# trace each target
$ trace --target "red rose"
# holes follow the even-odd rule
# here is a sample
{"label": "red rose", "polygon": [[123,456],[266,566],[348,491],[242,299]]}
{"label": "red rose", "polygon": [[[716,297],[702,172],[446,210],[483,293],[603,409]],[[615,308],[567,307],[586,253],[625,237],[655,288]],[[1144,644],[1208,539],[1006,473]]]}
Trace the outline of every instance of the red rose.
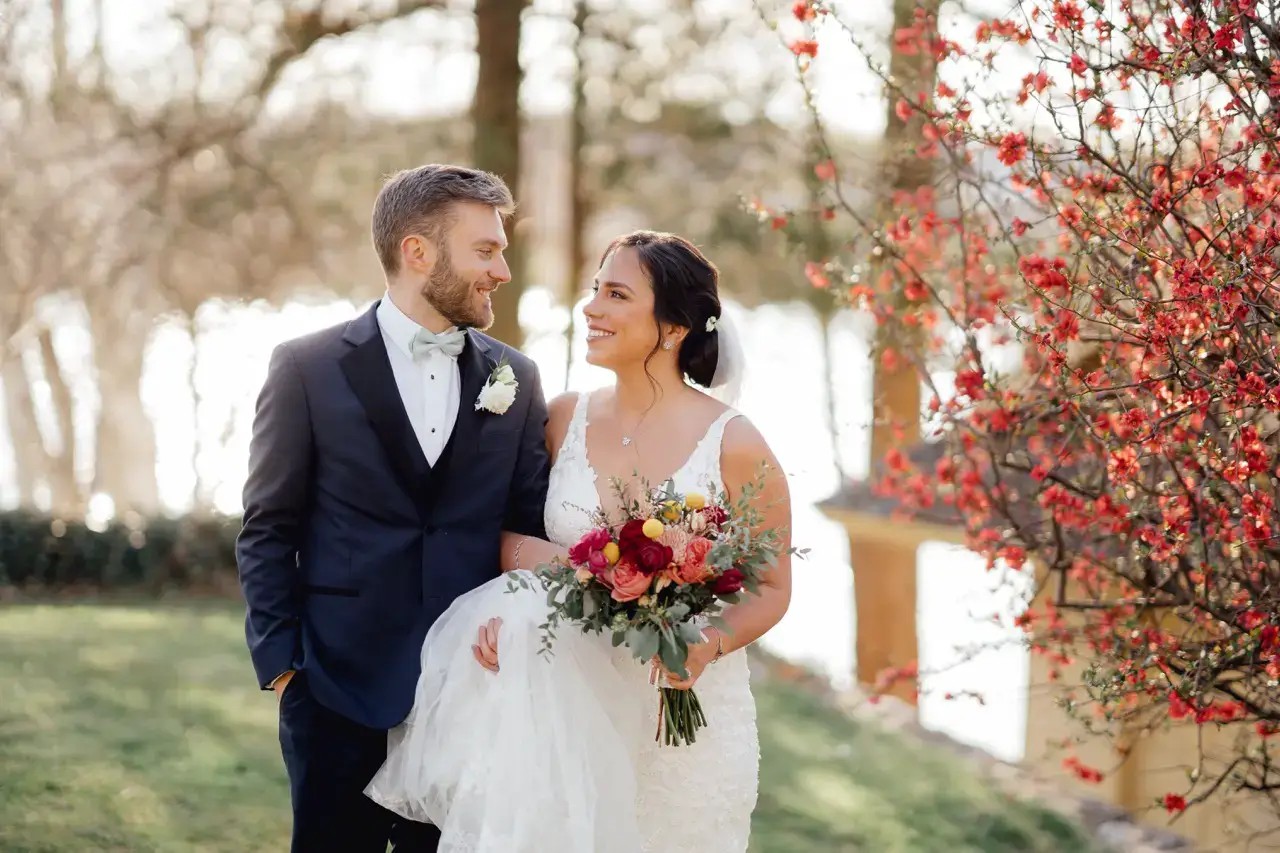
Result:
{"label": "red rose", "polygon": [[627,559],[622,559],[613,569],[612,575],[613,599],[620,602],[626,602],[636,600],[645,594],[650,587],[651,577]]}
{"label": "red rose", "polygon": [[736,568],[730,568],[712,581],[711,586],[712,592],[720,596],[732,594],[741,590],[743,586],[744,574]]}
{"label": "red rose", "polygon": [[633,520],[626,523],[620,530],[618,534],[618,544],[621,556],[637,561],[637,552],[642,546],[651,541],[643,532],[644,520]]}
{"label": "red rose", "polygon": [[665,568],[673,559],[673,548],[658,541],[645,538],[645,543],[639,546],[634,553],[633,557],[640,570],[650,575],[654,574]]}

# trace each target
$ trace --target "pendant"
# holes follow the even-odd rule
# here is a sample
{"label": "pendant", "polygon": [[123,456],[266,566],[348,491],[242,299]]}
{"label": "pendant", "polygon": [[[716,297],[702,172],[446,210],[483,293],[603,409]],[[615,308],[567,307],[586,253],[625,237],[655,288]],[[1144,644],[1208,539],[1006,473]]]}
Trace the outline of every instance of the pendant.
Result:
{"label": "pendant", "polygon": [[632,443],[632,439],[628,436],[623,436],[622,441],[622,447],[628,447]]}

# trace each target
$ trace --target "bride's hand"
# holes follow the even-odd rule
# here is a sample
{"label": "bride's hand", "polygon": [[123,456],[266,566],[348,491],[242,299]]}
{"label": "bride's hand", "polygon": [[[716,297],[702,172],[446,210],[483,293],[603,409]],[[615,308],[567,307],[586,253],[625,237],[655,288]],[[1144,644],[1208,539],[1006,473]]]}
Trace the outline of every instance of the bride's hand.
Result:
{"label": "bride's hand", "polygon": [[686,690],[692,689],[708,665],[716,658],[717,644],[713,635],[708,642],[690,645],[688,649],[688,657],[686,663],[689,678],[681,679],[668,671],[655,659],[655,664],[666,677],[668,686],[675,689]]}
{"label": "bride's hand", "polygon": [[502,624],[501,618],[494,618],[479,627],[478,634],[478,642],[472,646],[473,654],[478,662],[486,669],[495,673],[499,672],[498,655],[498,645],[500,629]]}

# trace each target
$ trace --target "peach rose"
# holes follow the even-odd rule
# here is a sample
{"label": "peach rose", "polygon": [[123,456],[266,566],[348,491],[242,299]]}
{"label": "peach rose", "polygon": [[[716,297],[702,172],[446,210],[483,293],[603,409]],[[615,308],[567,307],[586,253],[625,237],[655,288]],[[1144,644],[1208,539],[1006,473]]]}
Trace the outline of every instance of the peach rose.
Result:
{"label": "peach rose", "polygon": [[714,572],[706,566],[706,557],[713,547],[713,543],[707,539],[699,537],[692,540],[685,546],[683,558],[672,573],[672,579],[678,584],[696,584],[701,583],[711,577]]}
{"label": "peach rose", "polygon": [[643,572],[637,565],[624,557],[613,569],[612,574],[613,599],[620,602],[626,602],[638,599],[648,591],[652,576]]}

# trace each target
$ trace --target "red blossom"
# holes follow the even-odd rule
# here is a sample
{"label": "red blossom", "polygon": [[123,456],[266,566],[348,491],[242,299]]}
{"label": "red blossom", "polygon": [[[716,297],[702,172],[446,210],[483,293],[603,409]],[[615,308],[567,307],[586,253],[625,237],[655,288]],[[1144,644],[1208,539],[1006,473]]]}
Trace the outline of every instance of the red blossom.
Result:
{"label": "red blossom", "polygon": [[830,284],[830,280],[825,270],[824,265],[814,262],[807,262],[805,265],[805,273],[806,277],[812,286],[816,288],[827,288]]}
{"label": "red blossom", "polygon": [[796,40],[790,44],[790,49],[796,56],[807,56],[811,58],[816,58],[818,50],[818,45],[816,41],[812,40]]}
{"label": "red blossom", "polygon": [[792,13],[795,18],[800,21],[805,22],[813,20],[816,16],[817,12],[811,3],[806,0],[796,0],[792,7]]}
{"label": "red blossom", "polygon": [[1077,758],[1073,756],[1069,756],[1062,761],[1063,767],[1073,773],[1076,777],[1085,782],[1092,784],[1097,784],[1103,781],[1104,775],[1100,770],[1086,765]]}
{"label": "red blossom", "polygon": [[[846,257],[823,256],[829,269],[870,269],[830,287],[843,301],[869,308],[877,323],[879,379],[911,365],[927,383],[949,368],[955,377],[954,395],[924,392],[941,459],[916,471],[903,450],[885,456],[876,495],[891,499],[902,518],[943,508],[960,516],[967,543],[991,565],[1025,566],[1041,605],[1014,620],[1065,690],[1078,667],[1090,674],[1071,711],[1117,732],[1164,726],[1241,725],[1267,738],[1280,730],[1280,708],[1271,701],[1280,672],[1280,591],[1274,572],[1280,561],[1280,371],[1274,355],[1280,344],[1280,124],[1262,105],[1280,100],[1280,63],[1253,62],[1245,46],[1270,43],[1254,3],[1230,2],[1202,17],[1146,0],[1106,9],[1080,0],[1047,0],[1026,7],[1017,19],[983,20],[965,50],[972,63],[945,65],[946,81],[899,76],[894,116],[906,124],[903,151],[927,158],[921,190],[903,188],[885,200],[887,213],[850,215]],[[926,15],[893,34],[898,54],[953,52]],[[1222,764],[1257,787],[1268,777],[1255,740]],[[1207,767],[1191,791],[1159,801],[1173,813],[1208,791],[1227,790]],[[1009,87],[995,58],[1013,45],[1034,70]],[[1064,766],[1078,777],[1097,782],[1102,773],[1072,758]],[[970,125],[972,105],[960,99],[967,92],[982,93],[982,124]]]}
{"label": "red blossom", "polygon": [[1003,163],[1009,166],[1013,166],[1019,162],[1026,156],[1027,148],[1027,141],[1024,133],[1018,132],[1006,134],[1001,140],[998,147],[998,159]]}

